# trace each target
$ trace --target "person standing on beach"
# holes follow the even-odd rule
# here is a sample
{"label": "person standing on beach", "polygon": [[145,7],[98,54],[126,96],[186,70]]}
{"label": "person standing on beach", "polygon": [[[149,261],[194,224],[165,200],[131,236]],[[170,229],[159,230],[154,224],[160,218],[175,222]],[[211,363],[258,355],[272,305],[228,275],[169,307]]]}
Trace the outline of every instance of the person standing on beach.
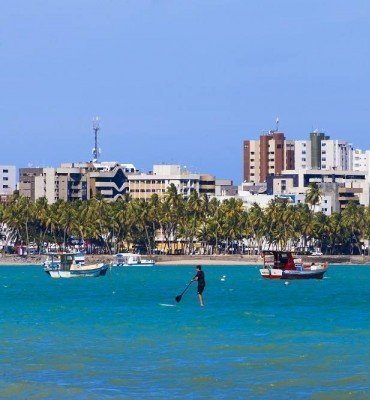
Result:
{"label": "person standing on beach", "polygon": [[197,291],[200,303],[200,306],[204,306],[203,297],[202,293],[203,293],[206,284],[205,281],[205,275],[200,265],[197,265],[196,268],[196,274],[192,280],[193,281],[197,281],[198,283],[198,287]]}

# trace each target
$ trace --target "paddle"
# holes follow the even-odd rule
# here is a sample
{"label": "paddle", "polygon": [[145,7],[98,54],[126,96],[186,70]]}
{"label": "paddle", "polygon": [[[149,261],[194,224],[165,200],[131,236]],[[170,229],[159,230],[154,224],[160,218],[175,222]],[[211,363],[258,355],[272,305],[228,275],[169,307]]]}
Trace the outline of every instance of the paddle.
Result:
{"label": "paddle", "polygon": [[191,280],[180,295],[176,296],[175,300],[177,301],[175,302],[180,302],[182,298],[183,295],[189,287],[193,281]]}

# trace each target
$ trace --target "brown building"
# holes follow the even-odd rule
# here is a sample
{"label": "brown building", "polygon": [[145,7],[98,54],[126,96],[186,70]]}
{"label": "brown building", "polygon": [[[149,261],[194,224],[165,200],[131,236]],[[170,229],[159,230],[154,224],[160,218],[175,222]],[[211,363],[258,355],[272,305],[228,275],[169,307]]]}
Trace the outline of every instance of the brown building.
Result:
{"label": "brown building", "polygon": [[285,169],[294,169],[294,142],[285,140],[284,132],[271,131],[267,134],[262,134],[259,140],[245,140],[243,148],[243,178],[245,182],[261,183],[266,181],[267,176],[273,174],[278,175]]}

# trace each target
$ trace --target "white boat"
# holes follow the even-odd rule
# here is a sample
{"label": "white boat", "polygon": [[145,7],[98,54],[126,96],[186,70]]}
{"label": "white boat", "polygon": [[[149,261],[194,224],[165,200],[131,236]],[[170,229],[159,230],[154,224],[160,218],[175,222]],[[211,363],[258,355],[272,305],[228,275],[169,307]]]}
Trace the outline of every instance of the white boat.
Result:
{"label": "white boat", "polygon": [[151,266],[155,265],[155,261],[153,260],[143,259],[140,254],[128,253],[118,253],[114,256],[116,257],[115,264],[114,262],[113,266]]}
{"label": "white boat", "polygon": [[[44,261],[43,265],[45,269],[55,269],[59,267],[61,262],[60,253],[48,253],[48,258]],[[85,265],[85,257],[83,253],[81,252],[77,252],[79,253],[75,253],[74,259],[74,263],[78,265]]]}
{"label": "white boat", "polygon": [[[83,257],[83,263],[81,260],[81,254],[77,253],[58,253],[54,254],[48,254],[51,258],[49,264],[45,265],[46,261],[44,264],[44,271],[53,278],[63,278],[86,277],[95,277],[104,276],[108,269],[109,265],[101,263],[85,265]],[[56,257],[56,261],[54,261],[54,257]]]}

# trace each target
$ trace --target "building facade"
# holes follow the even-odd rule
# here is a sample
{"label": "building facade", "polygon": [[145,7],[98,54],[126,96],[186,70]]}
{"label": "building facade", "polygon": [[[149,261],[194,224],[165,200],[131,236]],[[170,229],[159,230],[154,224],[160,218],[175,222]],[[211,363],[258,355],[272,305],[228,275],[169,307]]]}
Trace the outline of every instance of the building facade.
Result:
{"label": "building facade", "polygon": [[294,142],[285,140],[284,133],[276,131],[271,131],[267,134],[262,134],[259,140],[245,140],[243,143],[243,163],[244,167],[243,174],[243,178],[245,182],[261,183],[266,181],[267,176],[271,174],[279,174],[285,169],[289,169],[294,168],[295,164],[294,147]]}
{"label": "building facade", "polygon": [[325,135],[325,133],[316,130],[310,133],[311,153],[311,168],[314,169],[321,169],[321,154],[322,156],[321,147],[321,142],[324,140],[329,140],[330,138],[329,136]]}
{"label": "building facade", "polygon": [[353,170],[353,148],[351,144],[345,141],[339,140],[321,140],[321,159],[320,161],[321,169],[326,170]]}
{"label": "building facade", "polygon": [[0,165],[0,199],[1,201],[5,201],[7,197],[11,195],[14,191],[16,188],[16,167],[11,165]]}
{"label": "building facade", "polygon": [[136,198],[149,199],[153,194],[157,194],[159,196],[163,196],[172,183],[175,186],[178,193],[188,198],[192,192],[197,191],[199,194],[214,195],[215,191],[215,177],[208,174],[200,174],[192,173],[178,165],[161,165],[153,165],[153,171],[148,173],[134,173],[128,175],[129,183],[129,191],[132,198]]}
{"label": "building facade", "polygon": [[135,167],[131,164],[121,164],[114,162],[109,162],[91,163],[66,163],[57,168],[20,168],[19,173],[19,190],[21,195],[28,197],[35,202],[38,198],[45,197],[48,201],[51,204],[58,200],[70,201],[79,200],[83,201],[98,196],[108,201],[114,201],[125,196],[129,190],[128,178],[127,175],[136,171]]}

